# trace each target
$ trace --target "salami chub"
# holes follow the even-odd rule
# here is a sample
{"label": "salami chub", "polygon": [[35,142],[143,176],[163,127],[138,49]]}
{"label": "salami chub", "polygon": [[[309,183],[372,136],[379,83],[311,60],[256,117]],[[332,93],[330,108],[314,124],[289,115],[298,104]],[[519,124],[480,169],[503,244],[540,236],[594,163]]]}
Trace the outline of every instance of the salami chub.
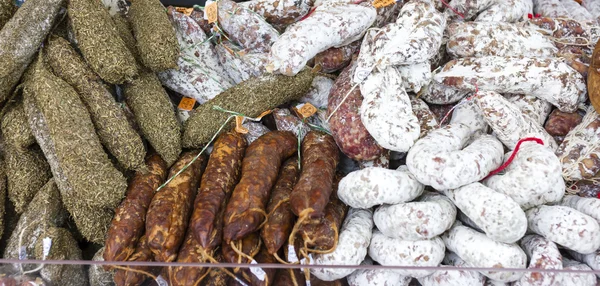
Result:
{"label": "salami chub", "polygon": [[271,189],[275,183],[281,165],[285,159],[293,155],[297,150],[297,140],[292,132],[284,131],[273,131],[262,136],[248,146],[245,157],[242,163],[242,172],[240,181],[234,190],[225,211],[223,235],[224,242],[228,244],[233,241],[243,238],[250,233],[255,232],[263,222],[266,216],[265,208],[269,199],[269,194]]}
{"label": "salami chub", "polygon": [[165,179],[167,172],[167,168],[166,164],[158,154],[152,154],[145,160],[149,171],[136,173],[129,185],[126,197],[117,209],[109,229],[105,245],[104,258],[105,261],[126,261],[134,252],[139,239],[145,231],[146,213],[154,195],[156,190]]}
{"label": "salami chub", "polygon": [[305,137],[303,141],[302,152],[302,171],[299,179],[291,194],[290,198],[292,210],[296,215],[300,217],[308,212],[311,217],[318,217],[322,216],[332,191],[336,168],[339,161],[339,153],[338,148],[332,136],[318,131],[311,131]]}

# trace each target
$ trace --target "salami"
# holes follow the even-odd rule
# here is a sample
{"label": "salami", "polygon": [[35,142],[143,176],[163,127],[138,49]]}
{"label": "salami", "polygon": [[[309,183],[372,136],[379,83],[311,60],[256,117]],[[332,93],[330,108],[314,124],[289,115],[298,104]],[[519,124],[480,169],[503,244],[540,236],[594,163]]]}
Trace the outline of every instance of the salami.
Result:
{"label": "salami", "polygon": [[[139,285],[146,280],[147,276],[138,271],[142,271],[152,274],[156,272],[156,268],[148,266],[135,266],[130,268],[135,271],[130,271],[122,269],[119,269],[115,272],[114,277],[115,284],[118,286],[130,286]],[[140,238],[137,246],[134,253],[126,261],[135,262],[149,262],[153,261],[153,255],[151,251],[147,242],[147,238],[145,235]]]}
{"label": "salami", "polygon": [[310,103],[314,106],[319,109],[326,109],[328,105],[328,101],[330,93],[335,83],[333,79],[323,76],[315,76],[312,83],[311,87],[309,91],[306,95],[299,99],[299,102],[306,103]]}
{"label": "salami", "polygon": [[585,254],[592,253],[600,247],[600,227],[595,219],[576,210],[568,207],[560,206],[539,206],[526,211],[529,231],[541,235],[554,242],[569,249]]}
{"label": "salami", "polygon": [[[564,195],[566,186],[562,177],[560,162],[552,150],[545,147],[534,142],[524,142],[511,163],[504,169],[502,174],[492,176],[484,181],[485,186],[508,196],[517,203],[525,210],[540,205],[550,203],[556,203],[560,201]],[[507,153],[505,157],[506,161],[510,157],[511,153]]]}
{"label": "salami", "polygon": [[600,223],[600,200],[595,198],[589,198],[581,197],[573,195],[567,195],[561,200],[560,204],[574,209],[587,215],[590,216]]}
{"label": "salami", "polygon": [[579,125],[569,132],[557,150],[556,153],[562,164],[562,170],[563,178],[568,181],[575,181],[594,177],[600,169],[600,162],[597,155],[600,149],[600,116],[592,106],[588,106],[586,114]]}
{"label": "salami", "polygon": [[[518,107],[523,113],[536,121],[539,125],[543,126],[552,110],[552,105],[546,101],[533,96],[527,95],[517,95],[513,96],[507,96],[508,101],[512,103]],[[554,112],[560,112],[557,108]]]}
{"label": "salami", "polygon": [[261,76],[266,70],[266,66],[268,62],[268,53],[249,53],[242,50],[227,40],[223,40],[215,46],[215,51],[220,63],[234,84],[238,84],[251,78]]}
{"label": "salami", "polygon": [[514,243],[524,236],[527,229],[527,219],[524,212],[520,209],[519,205],[507,196],[484,186],[480,183],[476,182],[457,189],[443,191],[445,195],[449,197],[460,210],[472,220],[479,227],[485,232],[488,237],[496,241],[506,243]]}
{"label": "salami", "polygon": [[281,131],[272,131],[262,136],[248,146],[242,165],[241,179],[235,188],[227,205],[224,216],[223,241],[228,245],[232,242],[240,239],[257,230],[267,216],[264,210],[268,202],[270,191],[276,180],[281,165],[285,159],[297,152],[297,139],[291,132]]}
{"label": "salami", "polygon": [[[526,268],[527,257],[523,250],[517,245],[498,242],[489,238],[484,234],[478,232],[465,226],[459,225],[455,225],[447,232],[441,235],[447,249],[455,253],[472,267],[492,268]],[[498,281],[507,282],[517,281],[523,276],[523,272],[519,272],[501,271],[497,272],[489,271],[480,271],[484,276]]]}
{"label": "salami", "polygon": [[279,33],[270,25],[256,13],[248,9],[242,7],[234,1],[228,0],[218,0],[218,24],[227,34],[229,38],[249,52],[269,52],[271,47],[279,38]]}
{"label": "salami", "polygon": [[341,70],[347,66],[351,62],[353,54],[360,48],[361,41],[356,41],[347,45],[339,47],[333,47],[326,50],[316,55],[314,59],[315,63],[315,66],[320,66],[323,72],[328,73],[332,73]]}
{"label": "salami", "polygon": [[491,0],[474,1],[466,0],[454,0],[449,3],[449,9],[445,9],[445,14],[450,20],[454,20],[459,19],[459,17],[463,18],[466,21],[473,19],[476,15],[485,10],[489,8],[499,1]]}
{"label": "salami", "polygon": [[[353,273],[348,276],[347,279],[349,286],[361,286],[365,285],[376,286],[384,286],[388,285],[403,286],[408,286],[412,278],[408,276],[403,276],[391,270],[383,269],[356,269]],[[368,256],[360,265],[372,265],[372,261]]]}
{"label": "salami", "polygon": [[[543,237],[536,235],[527,235],[521,240],[520,244],[527,255],[530,261],[528,269],[563,269],[562,257],[557,246],[552,242]],[[560,281],[559,274],[550,272],[526,272],[520,280],[514,283],[518,286],[525,285],[556,285]]]}
{"label": "salami", "polygon": [[478,137],[483,134],[487,134],[489,130],[489,126],[486,122],[482,112],[478,107],[473,100],[464,99],[458,104],[457,104],[452,112],[449,124],[463,124],[467,126],[471,129],[472,134],[472,138]]}
{"label": "salami", "polygon": [[432,79],[431,66],[429,62],[423,62],[421,63],[417,63],[410,65],[405,65],[397,66],[396,68],[401,75],[404,87],[407,92],[419,92],[422,88],[430,83]]}
{"label": "salami", "polygon": [[429,103],[434,104],[443,105],[456,103],[471,93],[470,91],[458,89],[438,83],[432,80],[430,84],[424,87],[421,96],[423,100]]}
{"label": "salami", "polygon": [[596,21],[596,17],[595,17],[583,6],[579,3],[578,3],[574,0],[561,0],[561,2],[560,2],[565,9],[568,13],[568,17],[575,20],[582,22],[589,21]]}
{"label": "salami", "polygon": [[[591,273],[559,273],[558,276],[560,277],[561,283],[560,285],[571,286],[592,286],[596,285],[596,277]],[[563,257],[563,269],[565,270],[588,271],[593,270],[588,266],[582,263],[572,260]]]}
{"label": "salami", "polygon": [[306,0],[296,1],[259,0],[252,0],[254,1],[242,2],[239,5],[252,11],[263,17],[268,23],[275,25],[287,25],[295,22],[306,15],[310,11],[311,1]]}
{"label": "salami", "polygon": [[270,130],[270,129],[261,123],[257,122],[250,121],[246,121],[241,125],[248,130],[248,133],[244,134],[244,138],[245,138],[248,144],[250,144],[260,137],[261,136],[271,131]]}
{"label": "salami", "polygon": [[600,17],[600,2],[593,0],[582,0],[582,5],[589,11],[591,15],[597,19],[599,19]]}
{"label": "salami", "polygon": [[532,14],[533,10],[533,4],[532,0],[504,0],[502,1],[498,1],[487,9],[479,14],[475,19],[476,22],[517,22],[527,19],[528,14]]}
{"label": "salami", "polygon": [[[419,279],[419,283],[423,286],[480,286],[484,284],[486,278],[478,272],[465,270],[442,270],[444,269],[435,271],[432,275],[425,277]],[[471,266],[454,253],[452,252],[447,252],[444,258],[441,266],[465,267],[469,267]]]}
{"label": "salami", "polygon": [[[584,263],[593,269],[597,271],[600,270],[600,252],[598,249],[596,252],[588,254],[583,254],[573,251],[568,251],[569,254],[575,259],[580,262]],[[600,278],[600,274],[595,274],[597,275],[599,279]]]}
{"label": "salami", "polygon": [[410,96],[411,105],[414,114],[417,118],[420,124],[420,133],[419,138],[424,137],[428,132],[433,130],[439,127],[439,124],[435,114],[431,111],[429,106],[421,99],[417,98],[413,96]]}
{"label": "salami", "polygon": [[563,17],[564,18],[570,18],[569,12],[567,10],[561,3],[561,0],[533,0],[534,6],[534,13],[539,14],[544,17],[559,18]]}

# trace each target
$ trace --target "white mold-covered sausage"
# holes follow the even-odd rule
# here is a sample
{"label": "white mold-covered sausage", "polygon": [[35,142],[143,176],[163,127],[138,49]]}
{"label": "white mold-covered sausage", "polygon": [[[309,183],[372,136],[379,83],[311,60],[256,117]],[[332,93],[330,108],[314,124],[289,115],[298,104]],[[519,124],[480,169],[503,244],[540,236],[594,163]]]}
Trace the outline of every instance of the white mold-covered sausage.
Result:
{"label": "white mold-covered sausage", "polygon": [[600,1],[594,0],[582,0],[582,5],[591,13],[594,18],[599,19],[600,17]]}
{"label": "white mold-covered sausage", "polygon": [[251,78],[261,76],[266,70],[266,65],[268,62],[268,53],[247,53],[243,52],[237,47],[230,42],[225,40],[219,43],[215,46],[215,50],[218,57],[219,61],[229,76],[236,85]]}
{"label": "white mold-covered sausage", "polygon": [[[495,241],[489,238],[484,234],[478,232],[465,226],[459,225],[455,225],[448,231],[441,236],[448,250],[454,252],[467,263],[473,267],[490,268],[525,268],[527,260],[526,254],[516,243],[508,244]],[[513,272],[505,271],[493,272],[483,271],[482,274],[487,277],[498,281],[507,282],[517,281],[524,274],[521,272]]]}
{"label": "white mold-covered sausage", "polygon": [[426,192],[417,201],[392,205],[383,205],[377,208],[373,217],[375,224],[380,231],[387,236],[404,240],[414,240],[429,239],[438,236],[451,227],[455,220],[456,216],[456,208],[448,198],[438,193]]}
{"label": "white mold-covered sausage", "polygon": [[389,169],[390,161],[390,151],[384,150],[383,154],[379,157],[374,160],[364,161],[358,161],[359,167],[361,169],[376,167],[387,169]]}
{"label": "white mold-covered sausage", "polygon": [[506,96],[508,101],[514,104],[526,115],[527,115],[543,126],[545,122],[552,110],[552,105],[546,101],[530,95],[516,95]]}
{"label": "white mold-covered sausage", "polygon": [[430,83],[432,79],[431,66],[430,62],[424,62],[422,63],[417,63],[410,65],[403,65],[395,67],[400,73],[402,77],[404,89],[408,92],[418,92],[425,86]]}
{"label": "white mold-covered sausage", "polygon": [[[385,269],[358,269],[347,277],[347,281],[350,286],[363,286],[367,285],[372,286],[408,286],[412,278],[409,276],[403,276],[391,270]],[[360,265],[372,265],[372,261],[368,256]]]}
{"label": "white mold-covered sausage", "polygon": [[451,124],[429,132],[427,136],[418,140],[408,153],[406,163],[409,170],[421,183],[431,186],[437,190],[441,190],[457,188],[480,180],[487,176],[490,172],[500,166],[503,154],[502,144],[491,135],[483,135],[476,139],[469,145],[465,147],[471,136],[471,126],[460,124]]}
{"label": "white mold-covered sausage", "polygon": [[569,18],[569,13],[562,4],[560,0],[533,0],[534,6],[534,13],[539,14],[544,17],[559,18]]}
{"label": "white mold-covered sausage", "polygon": [[[372,237],[368,252],[370,257],[382,265],[389,266],[395,266],[434,267],[438,266],[443,259],[445,254],[444,242],[438,236],[432,239],[412,241],[407,241],[388,237],[379,231],[375,230]],[[435,272],[431,270],[394,269],[394,271],[402,275],[418,278],[427,276]]]}
{"label": "white mold-covered sausage", "polygon": [[307,62],[320,52],[332,47],[339,47],[351,42],[362,36],[375,20],[376,16],[376,9],[371,6],[340,3],[326,3],[316,7],[314,12],[307,18],[288,27],[271,48],[271,61],[268,69],[289,76],[295,75],[305,66]]}
{"label": "white mold-covered sausage", "polygon": [[568,181],[577,181],[583,179],[588,179],[594,177],[600,170],[600,116],[591,105],[587,108],[587,112],[580,123],[572,130],[566,136],[556,152],[562,164],[563,174],[563,178]]}
{"label": "white mold-covered sausage", "polygon": [[329,94],[334,84],[334,80],[330,78],[322,76],[316,76],[313,80],[311,87],[307,94],[300,99],[299,101],[303,103],[310,103],[317,108],[327,108]]}
{"label": "white mold-covered sausage", "polygon": [[[486,278],[478,272],[465,270],[445,270],[438,270],[429,276],[418,279],[419,283],[423,286],[482,286],[485,282]],[[441,267],[447,266],[458,267],[472,267],[453,252],[447,252],[442,263]]]}
{"label": "white mold-covered sausage", "polygon": [[487,56],[476,58],[464,58],[452,60],[445,65],[440,72],[434,75],[433,80],[458,89],[473,91],[480,90],[495,91],[501,93],[528,94],[546,100],[564,112],[573,112],[578,108],[579,100],[586,92],[586,86],[583,76],[568,65],[564,59],[558,58],[518,58]]}
{"label": "white mold-covered sausage", "polygon": [[448,26],[449,38],[447,45],[447,50],[450,55],[455,58],[470,57],[499,56],[508,57],[515,56],[538,57],[554,57],[558,51],[553,42],[535,29],[518,26],[514,24],[501,22],[454,22]]}
{"label": "white mold-covered sausage", "polygon": [[585,7],[578,3],[574,0],[562,0],[560,1],[564,8],[568,11],[569,15],[569,18],[576,20],[580,22],[591,21],[596,21],[596,19]]}
{"label": "white mold-covered sausage", "polygon": [[[558,285],[565,286],[596,286],[596,276],[592,273],[556,273],[560,281]],[[563,270],[588,271],[593,271],[590,267],[584,264],[574,260],[563,258]]]}
{"label": "white mold-covered sausage", "polygon": [[471,219],[478,226],[493,240],[505,243],[514,243],[524,236],[527,229],[527,220],[525,214],[516,202],[506,195],[499,193],[477,182],[456,189],[443,191],[445,195],[449,197],[461,211]]}
{"label": "white mold-covered sausage", "polygon": [[[338,242],[336,249],[332,253],[326,254],[318,254],[314,256],[314,265],[358,265],[365,259],[372,236],[373,222],[372,218],[373,214],[371,210],[359,209],[350,209],[346,218],[340,230]],[[312,268],[311,273],[321,280],[326,281],[334,281],[345,277],[352,273],[355,269],[347,268]]]}
{"label": "white mold-covered sausage", "polygon": [[477,1],[465,0],[454,0],[449,3],[449,6],[453,9],[445,9],[445,16],[452,20],[463,20],[460,15],[455,12],[459,12],[463,16],[465,21],[468,21],[474,18],[476,15],[492,6],[499,1],[493,0],[481,0]]}
{"label": "white mold-covered sausage", "polygon": [[510,149],[513,150],[521,139],[529,137],[534,137],[542,140],[544,145],[554,151],[558,148],[554,139],[540,124],[530,117],[526,115],[515,105],[511,103],[505,98],[496,92],[492,91],[482,91],[477,94],[474,100],[479,107],[486,121],[491,127],[500,141]]}
{"label": "white mold-covered sausage", "polygon": [[472,137],[477,137],[482,134],[487,134],[489,130],[489,126],[485,120],[481,111],[478,107],[473,100],[463,99],[460,103],[456,105],[455,109],[452,111],[452,115],[450,120],[450,124],[456,124],[460,123],[468,126],[473,134]]}
{"label": "white mold-covered sausage", "polygon": [[[594,252],[589,254],[583,254],[573,251],[568,251],[569,254],[576,260],[580,262],[584,263],[594,270],[600,270],[600,250],[598,250]],[[600,278],[600,274],[596,274],[597,277]]]}
{"label": "white mold-covered sausage", "polygon": [[[559,202],[564,195],[566,187],[561,172],[561,166],[560,162],[552,150],[534,142],[524,142],[511,163],[499,174],[490,177],[483,182],[486,186],[496,191],[508,196],[517,203],[525,210],[543,204]],[[508,160],[512,152],[506,154],[505,160]]]}
{"label": "white mold-covered sausage", "polygon": [[408,170],[404,165],[395,170],[373,167],[364,169],[350,173],[341,180],[338,187],[338,197],[346,204],[354,208],[370,208],[377,205],[386,204],[396,204],[404,202],[412,201],[423,193],[424,187]]}
{"label": "white mold-covered sausage", "polygon": [[541,235],[558,244],[566,248],[585,254],[594,253],[600,246],[600,227],[595,219],[572,208],[561,206],[539,206],[526,211],[527,216],[529,231]]}
{"label": "white mold-covered sausage", "polygon": [[527,16],[532,13],[533,9],[533,5],[532,0],[503,0],[501,1],[496,1],[496,3],[481,13],[476,17],[475,21],[482,22],[518,22],[522,20],[527,20]]}
{"label": "white mold-covered sausage", "polygon": [[420,124],[413,112],[409,97],[404,89],[401,75],[394,67],[389,67],[382,72],[372,73],[360,86],[361,93],[363,96],[363,101],[360,109],[361,121],[369,133],[381,147],[392,151],[403,152],[408,151],[419,137],[420,133]]}
{"label": "white mold-covered sausage", "polygon": [[435,81],[431,81],[431,83],[423,88],[422,91],[421,98],[425,101],[431,104],[439,104],[437,105],[451,104],[455,103],[469,95],[473,93],[467,90],[458,89],[439,83]]}
{"label": "white mold-covered sausage", "polygon": [[574,209],[587,215],[590,216],[600,223],[600,199],[588,197],[581,197],[573,195],[565,195],[560,204]]}
{"label": "white mold-covered sausage", "polygon": [[242,127],[246,128],[249,132],[245,134],[244,135],[245,138],[247,142],[247,144],[251,144],[253,142],[261,136],[269,132],[271,130],[259,122],[247,121],[242,124]]}
{"label": "white mold-covered sausage", "polygon": [[[546,269],[544,270],[557,269],[559,270],[563,268],[562,256],[557,246],[551,241],[539,235],[527,235],[521,240],[520,245],[527,255],[530,261],[528,269]],[[516,286],[542,286],[561,285],[556,283],[561,280],[556,273],[550,272],[526,272],[521,279],[513,284]]]}
{"label": "white mold-covered sausage", "polygon": [[439,124],[435,115],[430,109],[428,105],[421,99],[414,96],[409,95],[412,108],[414,114],[417,118],[420,124],[420,133],[419,138],[424,137],[428,132],[437,128]]}

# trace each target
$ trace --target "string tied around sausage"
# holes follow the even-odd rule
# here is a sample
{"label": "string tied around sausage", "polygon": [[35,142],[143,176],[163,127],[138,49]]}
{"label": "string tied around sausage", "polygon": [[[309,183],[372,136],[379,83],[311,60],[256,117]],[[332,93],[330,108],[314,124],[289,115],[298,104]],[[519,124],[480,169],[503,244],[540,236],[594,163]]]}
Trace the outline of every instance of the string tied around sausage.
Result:
{"label": "string tied around sausage", "polygon": [[543,140],[533,137],[526,137],[528,138],[523,138],[519,140],[517,144],[509,158],[499,167],[488,174],[484,179],[484,180],[490,177],[499,173],[509,166],[512,162],[516,156],[519,150],[522,143],[524,142],[528,142],[533,141],[541,145],[544,145]]}
{"label": "string tied around sausage", "polygon": [[442,125],[452,113],[456,108],[467,103],[477,96],[479,89],[477,83],[474,83],[476,89],[474,94],[468,97],[464,100],[452,107],[445,115],[440,121],[438,127],[439,129]]}

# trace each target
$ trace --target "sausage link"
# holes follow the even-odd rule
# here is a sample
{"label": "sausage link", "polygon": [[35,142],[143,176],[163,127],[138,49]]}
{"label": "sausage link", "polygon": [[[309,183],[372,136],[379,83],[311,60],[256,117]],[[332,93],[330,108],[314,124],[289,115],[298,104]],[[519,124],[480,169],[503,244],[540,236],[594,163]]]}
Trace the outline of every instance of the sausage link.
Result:
{"label": "sausage link", "polygon": [[[143,284],[141,283],[149,277],[139,272],[128,271],[123,269],[118,269],[115,273],[114,277],[114,281],[117,286],[135,286]],[[151,251],[147,242],[147,238],[144,234],[140,239],[134,253],[129,257],[128,261],[133,262],[149,262],[153,261],[153,255]],[[130,267],[137,271],[143,271],[151,274],[155,273],[157,269],[153,267],[145,266]]]}
{"label": "sausage link", "polygon": [[239,178],[243,158],[247,144],[245,139],[239,134],[235,132],[229,132],[221,135],[216,141],[201,182],[197,197],[194,204],[194,210],[190,222],[190,228],[195,238],[204,249],[209,250],[216,248],[221,243],[222,233],[223,213],[225,209],[229,198]]}
{"label": "sausage link", "polygon": [[[260,278],[252,273],[249,268],[245,269],[246,275],[250,280],[252,286],[268,286],[273,284],[276,272],[277,269],[271,268],[261,268],[264,273],[264,277],[260,277]],[[262,247],[259,252],[255,257],[255,261],[260,264],[273,264],[278,263],[274,256],[270,254],[266,248]]]}
{"label": "sausage link", "polygon": [[262,136],[255,141],[247,148],[245,157],[242,163],[242,176],[239,183],[235,188],[225,210],[223,236],[225,243],[228,244],[233,241],[238,240],[257,230],[265,218],[265,210],[269,197],[270,191],[276,180],[281,165],[285,159],[293,155],[297,150],[297,141],[293,133],[285,131],[273,131]]}
{"label": "sausage link", "polygon": [[[256,233],[252,233],[237,241],[233,242],[238,250],[247,255],[253,257],[257,255],[260,250],[262,243],[260,236]],[[243,263],[247,264],[251,262],[247,257],[242,257],[232,248],[231,244],[227,243],[223,243],[221,248],[225,263]]]}
{"label": "sausage link", "polygon": [[338,148],[332,136],[318,131],[311,131],[305,137],[303,141],[302,152],[302,171],[299,179],[291,194],[290,199],[293,212],[299,216],[306,210],[312,209],[311,213],[311,217],[316,217],[323,216],[325,208],[331,194],[334,180],[335,172],[339,159],[339,153]]}
{"label": "sausage link", "polygon": [[168,178],[172,177],[181,170],[183,171],[154,196],[149,208],[146,219],[146,233],[148,237],[148,244],[153,254],[156,261],[169,262],[174,261],[181,245],[184,239],[196,192],[203,170],[206,164],[206,156],[199,157],[196,161],[184,170],[183,169],[198,153],[190,151],[183,154],[171,168],[169,173]]}
{"label": "sausage link", "polygon": [[[204,284],[206,286],[226,286],[228,281],[229,277],[221,268],[212,268],[211,270],[210,268],[210,272],[208,275],[205,279]],[[224,259],[222,254],[220,251],[215,254],[215,259],[220,263],[224,262]]]}
{"label": "sausage link", "polygon": [[[167,271],[168,280],[170,286],[198,285],[206,272],[211,270],[198,267],[180,266],[175,267],[169,267]],[[197,251],[200,246],[190,231],[188,231],[184,242],[178,253],[176,262],[181,263],[198,263],[204,261],[202,254]]]}
{"label": "sausage link", "polygon": [[345,46],[339,47],[333,47],[326,50],[320,53],[315,56],[315,66],[319,65],[322,69],[322,72],[328,73],[332,73],[341,70],[347,66],[352,61],[352,56],[358,49],[360,47],[361,41],[355,41]]}
{"label": "sausage link", "polygon": [[276,183],[272,191],[271,198],[267,207],[267,212],[269,215],[261,232],[261,237],[266,248],[271,255],[277,253],[287,240],[292,230],[295,217],[290,208],[290,204],[289,200],[291,192],[298,178],[299,169],[297,162],[297,157],[292,157],[285,162],[282,167]]}
{"label": "sausage link", "polygon": [[126,261],[134,252],[139,239],[143,235],[145,228],[146,213],[154,195],[156,190],[165,179],[167,172],[167,168],[166,164],[158,154],[153,154],[146,159],[146,164],[149,170],[145,172],[138,171],[135,175],[129,185],[126,197],[117,209],[108,231],[103,258],[106,261]]}

